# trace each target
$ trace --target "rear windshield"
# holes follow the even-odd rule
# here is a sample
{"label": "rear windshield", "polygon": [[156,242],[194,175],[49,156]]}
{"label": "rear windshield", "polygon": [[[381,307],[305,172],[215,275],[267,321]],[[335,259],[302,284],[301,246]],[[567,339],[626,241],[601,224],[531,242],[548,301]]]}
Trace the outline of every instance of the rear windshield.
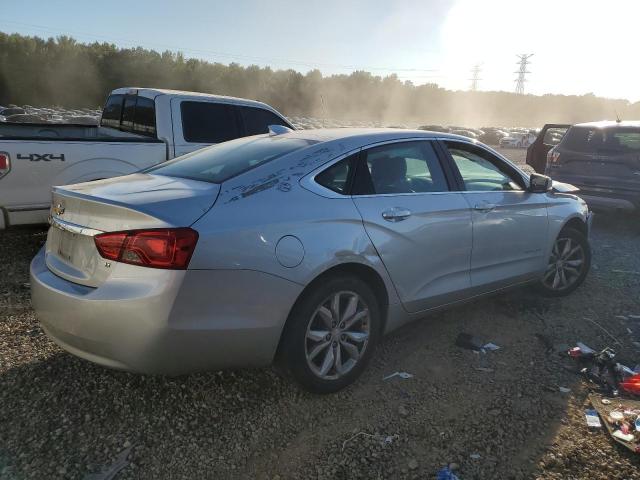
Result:
{"label": "rear windshield", "polygon": [[237,175],[317,142],[311,140],[287,138],[274,136],[256,136],[242,138],[205,148],[178,158],[147,170],[148,173],[191,179],[215,183],[221,183]]}
{"label": "rear windshield", "polygon": [[607,151],[623,153],[633,152],[640,150],[640,128],[634,127],[625,127],[603,128],[580,126],[575,126],[570,128],[562,142],[562,147],[577,152],[590,152]]}

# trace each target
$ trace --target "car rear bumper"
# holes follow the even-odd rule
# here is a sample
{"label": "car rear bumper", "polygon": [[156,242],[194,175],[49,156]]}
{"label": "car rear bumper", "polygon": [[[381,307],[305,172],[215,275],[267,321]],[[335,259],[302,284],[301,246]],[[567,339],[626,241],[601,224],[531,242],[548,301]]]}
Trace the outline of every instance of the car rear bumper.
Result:
{"label": "car rear bumper", "polygon": [[107,367],[144,373],[175,375],[205,370],[268,365],[273,359],[286,318],[303,286],[260,272],[242,270],[197,270],[179,271],[150,269],[143,282],[138,278],[127,280],[126,276],[111,278],[97,288],[85,287],[60,278],[47,269],[42,249],[31,262],[31,282],[33,306],[44,330],[51,339],[70,353]]}

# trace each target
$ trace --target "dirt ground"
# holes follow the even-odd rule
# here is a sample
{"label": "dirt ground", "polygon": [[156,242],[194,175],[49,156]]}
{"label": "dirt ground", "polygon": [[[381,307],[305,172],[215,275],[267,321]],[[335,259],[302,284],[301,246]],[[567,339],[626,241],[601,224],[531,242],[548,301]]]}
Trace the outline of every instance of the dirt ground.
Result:
{"label": "dirt ground", "polygon": [[[353,386],[330,397],[306,394],[268,369],[210,373],[174,378],[136,375],[108,370],[67,354],[50,341],[40,329],[29,302],[28,263],[46,238],[42,228],[0,232],[0,479],[81,479],[112,464],[119,453],[131,446],[130,463],[115,477],[119,479],[215,479],[226,478],[289,479],[305,478],[320,479],[381,478],[430,479],[445,462],[457,462],[459,479],[640,479],[640,457],[613,443],[604,430],[588,431],[584,418],[588,388],[577,376],[565,370],[553,347],[581,341],[595,348],[613,345],[627,364],[640,363],[640,352],[635,351],[619,315],[640,315],[640,223],[637,218],[596,216],[593,234],[593,268],[584,285],[566,299],[544,299],[527,289],[516,290],[425,317],[384,339],[363,377]],[[502,347],[481,361],[479,355],[453,345],[459,332],[470,332]],[[382,380],[395,371],[410,372],[413,378]],[[587,318],[598,323],[623,343],[621,347]],[[560,393],[558,386],[571,388],[571,393]]]}

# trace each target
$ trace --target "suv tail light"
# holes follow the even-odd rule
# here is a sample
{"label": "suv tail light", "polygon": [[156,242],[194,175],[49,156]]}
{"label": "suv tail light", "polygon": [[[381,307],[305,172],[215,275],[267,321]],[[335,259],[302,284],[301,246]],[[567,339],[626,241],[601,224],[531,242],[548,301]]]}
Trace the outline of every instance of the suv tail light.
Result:
{"label": "suv tail light", "polygon": [[0,178],[4,177],[9,172],[11,168],[11,164],[9,154],[5,152],[0,152]]}
{"label": "suv tail light", "polygon": [[105,259],[136,265],[154,268],[183,270],[187,268],[198,239],[198,233],[190,228],[177,228],[171,229],[138,230],[102,233],[95,236],[94,240],[99,253]]}

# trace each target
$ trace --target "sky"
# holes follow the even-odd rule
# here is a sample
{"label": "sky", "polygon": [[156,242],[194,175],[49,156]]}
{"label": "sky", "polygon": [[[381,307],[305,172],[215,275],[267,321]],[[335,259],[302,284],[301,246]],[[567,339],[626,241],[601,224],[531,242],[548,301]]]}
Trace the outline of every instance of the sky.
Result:
{"label": "sky", "polygon": [[514,91],[519,54],[531,54],[525,88],[526,93],[594,94],[606,97],[640,101],[640,63],[636,59],[640,0],[327,0],[232,0],[154,0],[88,2],[84,0],[0,0],[0,31],[48,37],[66,34],[82,42],[105,41],[124,47],[140,46],[157,50],[182,51],[186,56],[224,63],[254,64],[279,69],[291,68],[305,73],[314,67],[327,74],[364,70],[383,76],[393,73],[416,84],[435,83],[450,89],[470,89],[473,65],[480,65],[478,89]]}

